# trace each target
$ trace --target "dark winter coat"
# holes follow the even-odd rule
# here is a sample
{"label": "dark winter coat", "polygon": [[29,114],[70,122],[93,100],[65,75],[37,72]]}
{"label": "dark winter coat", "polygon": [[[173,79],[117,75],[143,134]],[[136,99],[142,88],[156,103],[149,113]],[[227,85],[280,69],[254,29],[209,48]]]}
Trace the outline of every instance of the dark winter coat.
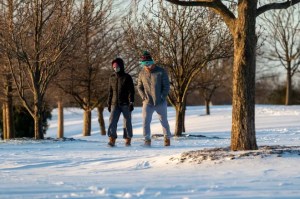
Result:
{"label": "dark winter coat", "polygon": [[109,107],[112,105],[117,105],[121,106],[122,105],[129,105],[130,102],[134,103],[134,97],[135,93],[133,81],[131,76],[124,72],[122,71],[118,73],[115,73],[110,77],[109,82],[109,91],[108,102],[107,102]]}

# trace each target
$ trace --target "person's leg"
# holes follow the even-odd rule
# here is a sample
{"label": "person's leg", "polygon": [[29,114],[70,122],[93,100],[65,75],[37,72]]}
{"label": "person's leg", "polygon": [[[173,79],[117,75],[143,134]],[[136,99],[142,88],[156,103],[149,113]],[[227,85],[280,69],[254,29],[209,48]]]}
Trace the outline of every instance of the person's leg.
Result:
{"label": "person's leg", "polygon": [[126,138],[132,138],[132,127],[131,116],[131,112],[129,111],[129,107],[127,106],[121,106],[121,110],[123,115],[123,137]]}
{"label": "person's leg", "polygon": [[[131,113],[128,106],[122,106],[121,108],[124,119],[124,120],[126,135],[122,136],[125,138],[125,144],[126,146],[130,146],[131,144],[131,139],[133,135],[132,130]],[[124,131],[124,128],[123,129]]]}
{"label": "person's leg", "polygon": [[165,100],[162,104],[155,106],[155,110],[157,113],[159,117],[159,119],[161,123],[164,136],[166,139],[170,139],[171,138],[171,134],[169,125],[167,117],[167,103]]}
{"label": "person's leg", "polygon": [[123,138],[126,139],[127,138],[127,134],[126,123],[125,118],[123,118]]}
{"label": "person's leg", "polygon": [[121,113],[121,109],[117,106],[112,106],[111,108],[111,112],[109,120],[108,135],[108,136],[116,139],[117,137],[117,124]]}
{"label": "person's leg", "polygon": [[143,103],[142,113],[143,117],[143,134],[145,141],[150,140],[151,140],[151,132],[150,125],[152,118],[152,117],[154,110],[154,106],[146,104],[147,103]]}

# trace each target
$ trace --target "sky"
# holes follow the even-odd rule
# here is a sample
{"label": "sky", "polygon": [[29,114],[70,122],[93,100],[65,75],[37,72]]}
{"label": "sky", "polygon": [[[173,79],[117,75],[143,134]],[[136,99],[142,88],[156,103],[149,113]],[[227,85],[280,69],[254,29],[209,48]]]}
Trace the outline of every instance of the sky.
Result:
{"label": "sky", "polygon": [[[180,199],[207,198],[300,198],[300,147],[300,106],[286,106],[256,105],[256,135],[259,151],[246,151],[232,152],[227,150],[230,144],[231,114],[231,106],[211,106],[211,115],[205,115],[205,110],[203,106],[188,107],[186,115],[186,136],[179,138],[171,137],[171,147],[164,147],[162,137],[152,138],[152,147],[148,148],[143,147],[141,107],[136,107],[132,114],[134,135],[131,147],[125,147],[122,137],[122,117],[119,122],[118,137],[115,148],[107,147],[108,137],[100,135],[96,112],[92,112],[92,135],[87,137],[81,135],[83,115],[81,110],[73,108],[64,109],[65,123],[65,140],[56,140],[57,122],[57,110],[52,111],[53,116],[45,140],[18,139],[5,141],[0,141],[0,199],[25,198],[126,198],[176,198]],[[151,126],[152,134],[161,134],[161,126],[155,113]],[[175,120],[175,112],[172,107],[168,107],[168,114],[171,131],[174,132]],[[105,122],[108,123],[109,113],[105,110]],[[198,156],[192,156],[192,151],[197,151]],[[284,150],[282,154],[275,154],[280,150]],[[271,150],[264,146],[274,146]],[[283,148],[290,147],[288,151]],[[184,156],[184,153],[191,156]]]}

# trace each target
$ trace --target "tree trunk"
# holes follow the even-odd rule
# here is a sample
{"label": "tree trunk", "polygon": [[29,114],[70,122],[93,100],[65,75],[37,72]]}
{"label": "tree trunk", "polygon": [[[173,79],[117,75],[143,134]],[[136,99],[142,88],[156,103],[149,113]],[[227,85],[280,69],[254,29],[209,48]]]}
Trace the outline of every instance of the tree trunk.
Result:
{"label": "tree trunk", "polygon": [[13,119],[12,115],[13,111],[12,104],[13,103],[9,102],[6,105],[6,133],[7,139],[10,139],[15,138],[13,123]]}
{"label": "tree trunk", "polygon": [[103,106],[99,106],[97,107],[98,115],[98,122],[100,126],[100,134],[102,135],[106,135],[106,131],[105,126],[104,118],[103,114],[104,108]]}
{"label": "tree trunk", "polygon": [[34,106],[34,125],[35,139],[44,139],[44,136],[42,128],[42,119],[41,108],[39,104],[41,102],[36,102]]}
{"label": "tree trunk", "polygon": [[[5,94],[6,100],[5,104],[6,104],[5,116],[6,126],[6,139],[10,139],[15,138],[15,135],[13,121],[13,109],[12,90],[12,76],[9,71],[8,68],[5,67],[6,75],[6,89]],[[8,9],[9,31],[13,30],[12,29],[13,19],[13,1],[11,0],[9,1],[7,1]]]}
{"label": "tree trunk", "polygon": [[35,139],[44,139],[44,136],[42,128],[42,123],[43,119],[42,112],[42,102],[41,95],[39,91],[39,87],[37,83],[35,85],[36,92],[34,94],[34,102],[33,113],[34,125],[34,129]]}
{"label": "tree trunk", "polygon": [[210,100],[206,99],[205,99],[206,113],[206,115],[210,115],[210,104],[209,106]]}
{"label": "tree trunk", "polygon": [[287,73],[286,88],[286,94],[285,105],[291,105],[290,99],[291,99],[292,83],[292,77],[290,63],[288,63],[289,67],[288,65]]}
{"label": "tree trunk", "polygon": [[232,116],[231,148],[231,150],[256,150],[257,148],[255,132],[255,81],[256,59],[256,46],[257,40],[255,32],[255,23],[257,0],[243,0],[239,2],[238,13],[239,17],[236,22],[234,36],[234,54],[233,79],[233,93]]}
{"label": "tree trunk", "polygon": [[89,110],[84,110],[84,114],[83,129],[83,136],[91,136],[91,110],[87,109]]}
{"label": "tree trunk", "polygon": [[183,123],[184,119],[184,116],[183,118],[184,114],[183,105],[181,103],[177,103],[175,108],[176,110],[176,118],[175,131],[174,135],[178,137],[181,136],[182,136],[184,121]]}
{"label": "tree trunk", "polygon": [[2,118],[3,116],[2,120],[2,124],[3,128],[2,127],[3,138],[4,140],[8,139],[7,136],[7,128],[6,113],[6,103],[3,103],[2,108]]}
{"label": "tree trunk", "polygon": [[183,106],[183,116],[182,114],[183,120],[183,127],[182,131],[185,132],[186,132],[185,123],[186,107],[186,98],[185,98]]}
{"label": "tree trunk", "polygon": [[62,101],[59,100],[58,103],[58,123],[57,138],[63,138],[64,136],[64,119],[63,106]]}
{"label": "tree trunk", "polygon": [[9,74],[7,77],[7,94],[6,92],[7,98],[7,107],[6,111],[7,129],[7,135],[8,139],[16,138],[15,137],[15,135],[13,121],[13,108],[12,91],[12,76]]}
{"label": "tree trunk", "polygon": [[3,105],[3,139],[10,139],[15,138],[15,135],[13,123],[13,113],[12,94],[12,86],[11,75],[6,75],[5,95],[6,99]]}

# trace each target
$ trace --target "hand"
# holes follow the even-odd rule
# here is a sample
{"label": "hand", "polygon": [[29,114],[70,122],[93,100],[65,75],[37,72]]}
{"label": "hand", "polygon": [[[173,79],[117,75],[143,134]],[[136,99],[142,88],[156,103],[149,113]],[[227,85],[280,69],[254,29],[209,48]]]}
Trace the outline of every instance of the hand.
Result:
{"label": "hand", "polygon": [[108,111],[111,112],[111,106],[108,106]]}
{"label": "hand", "polygon": [[134,109],[134,107],[133,103],[130,103],[129,106],[129,110],[131,113]]}

